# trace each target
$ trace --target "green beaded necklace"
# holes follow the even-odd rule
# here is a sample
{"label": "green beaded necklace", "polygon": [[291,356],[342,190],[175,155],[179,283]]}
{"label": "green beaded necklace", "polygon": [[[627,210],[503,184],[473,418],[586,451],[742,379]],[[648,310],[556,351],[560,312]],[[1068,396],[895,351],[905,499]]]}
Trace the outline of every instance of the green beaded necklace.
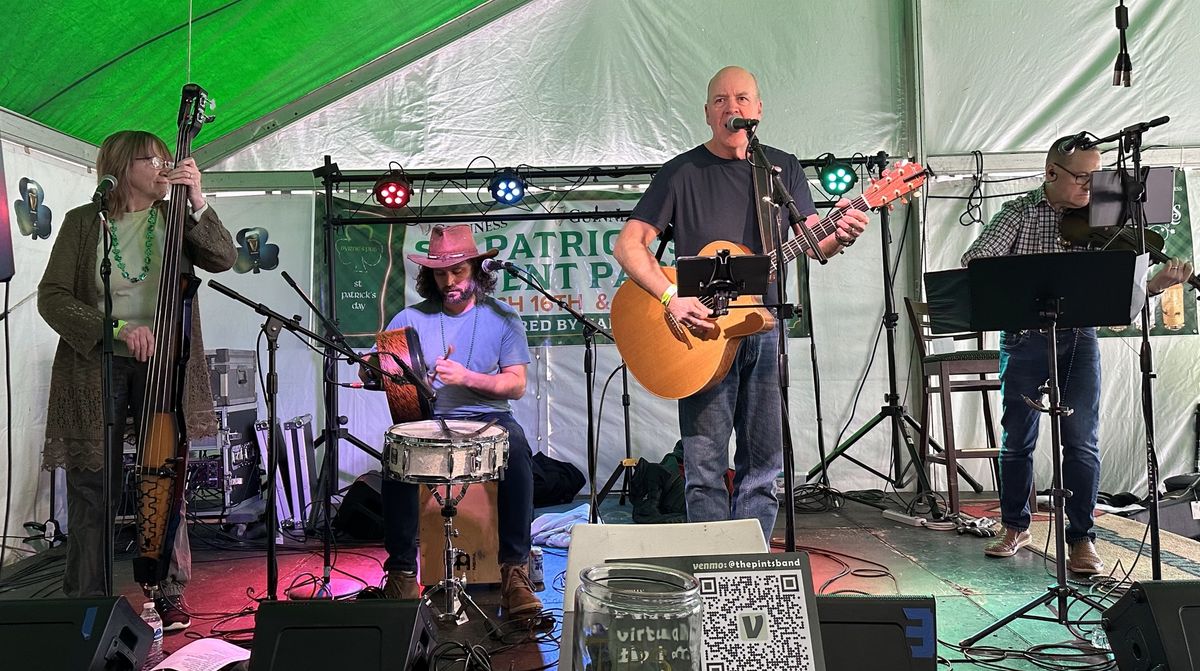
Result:
{"label": "green beaded necklace", "polygon": [[138,283],[144,281],[151,264],[155,226],[157,222],[157,208],[152,206],[148,218],[148,224],[145,235],[145,254],[142,272],[135,278],[131,277],[128,272],[119,247],[119,242],[115,222],[110,220],[109,224],[112,235],[112,253],[122,277],[132,283]]}

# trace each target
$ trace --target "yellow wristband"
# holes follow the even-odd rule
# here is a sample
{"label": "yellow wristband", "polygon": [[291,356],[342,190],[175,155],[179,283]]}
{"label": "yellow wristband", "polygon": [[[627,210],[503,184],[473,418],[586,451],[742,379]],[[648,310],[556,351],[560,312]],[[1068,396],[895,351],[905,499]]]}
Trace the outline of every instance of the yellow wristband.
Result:
{"label": "yellow wristband", "polygon": [[114,325],[112,330],[113,338],[117,339],[122,328],[124,328],[128,323],[124,320],[115,320]]}
{"label": "yellow wristband", "polygon": [[677,284],[670,284],[660,297],[660,301],[663,306],[667,306],[677,291]]}

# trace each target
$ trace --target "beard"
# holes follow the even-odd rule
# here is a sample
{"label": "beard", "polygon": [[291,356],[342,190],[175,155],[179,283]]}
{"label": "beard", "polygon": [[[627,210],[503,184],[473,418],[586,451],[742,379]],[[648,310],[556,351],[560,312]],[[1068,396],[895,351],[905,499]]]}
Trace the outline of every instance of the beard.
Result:
{"label": "beard", "polygon": [[475,290],[475,286],[473,280],[464,287],[456,287],[447,289],[443,294],[443,302],[447,304],[456,305],[468,302],[474,296]]}

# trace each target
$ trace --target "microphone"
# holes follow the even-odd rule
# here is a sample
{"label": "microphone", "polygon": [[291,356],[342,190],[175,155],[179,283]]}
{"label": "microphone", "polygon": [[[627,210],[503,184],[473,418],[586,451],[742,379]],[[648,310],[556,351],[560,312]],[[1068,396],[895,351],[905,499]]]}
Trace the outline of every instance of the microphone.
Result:
{"label": "microphone", "polygon": [[1076,134],[1060,143],[1059,148],[1059,153],[1065,156],[1073,154],[1076,149],[1083,150],[1090,149],[1095,145],[1087,140],[1088,133],[1085,131]]}
{"label": "microphone", "polygon": [[494,258],[489,258],[482,261],[482,268],[487,271],[491,272],[506,271],[510,273],[519,273],[521,269],[509,261],[504,261]]}
{"label": "microphone", "polygon": [[728,131],[733,132],[740,130],[752,130],[758,125],[759,120],[755,119],[736,117],[731,117],[725,122],[724,126]]}
{"label": "microphone", "polygon": [[103,202],[109,192],[116,188],[117,184],[116,178],[111,175],[104,175],[101,179],[92,197],[92,202],[98,204]]}

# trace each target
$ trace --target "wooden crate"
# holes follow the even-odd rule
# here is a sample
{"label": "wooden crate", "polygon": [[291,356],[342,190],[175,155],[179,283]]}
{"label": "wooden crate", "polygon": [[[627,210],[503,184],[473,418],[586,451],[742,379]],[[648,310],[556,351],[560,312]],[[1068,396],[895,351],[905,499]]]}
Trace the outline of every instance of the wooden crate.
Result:
{"label": "wooden crate", "polygon": [[[465,495],[458,505],[458,513],[454,520],[454,527],[460,534],[453,539],[455,547],[467,553],[469,564],[465,571],[456,571],[457,575],[466,575],[467,584],[497,584],[501,582],[500,568],[498,562],[497,481],[470,484]],[[420,582],[426,586],[435,584],[444,578],[444,561],[445,539],[441,507],[425,486],[420,486],[419,552]],[[461,486],[454,485],[451,493],[456,496],[460,493]],[[445,496],[445,487],[438,487],[439,494]]]}

